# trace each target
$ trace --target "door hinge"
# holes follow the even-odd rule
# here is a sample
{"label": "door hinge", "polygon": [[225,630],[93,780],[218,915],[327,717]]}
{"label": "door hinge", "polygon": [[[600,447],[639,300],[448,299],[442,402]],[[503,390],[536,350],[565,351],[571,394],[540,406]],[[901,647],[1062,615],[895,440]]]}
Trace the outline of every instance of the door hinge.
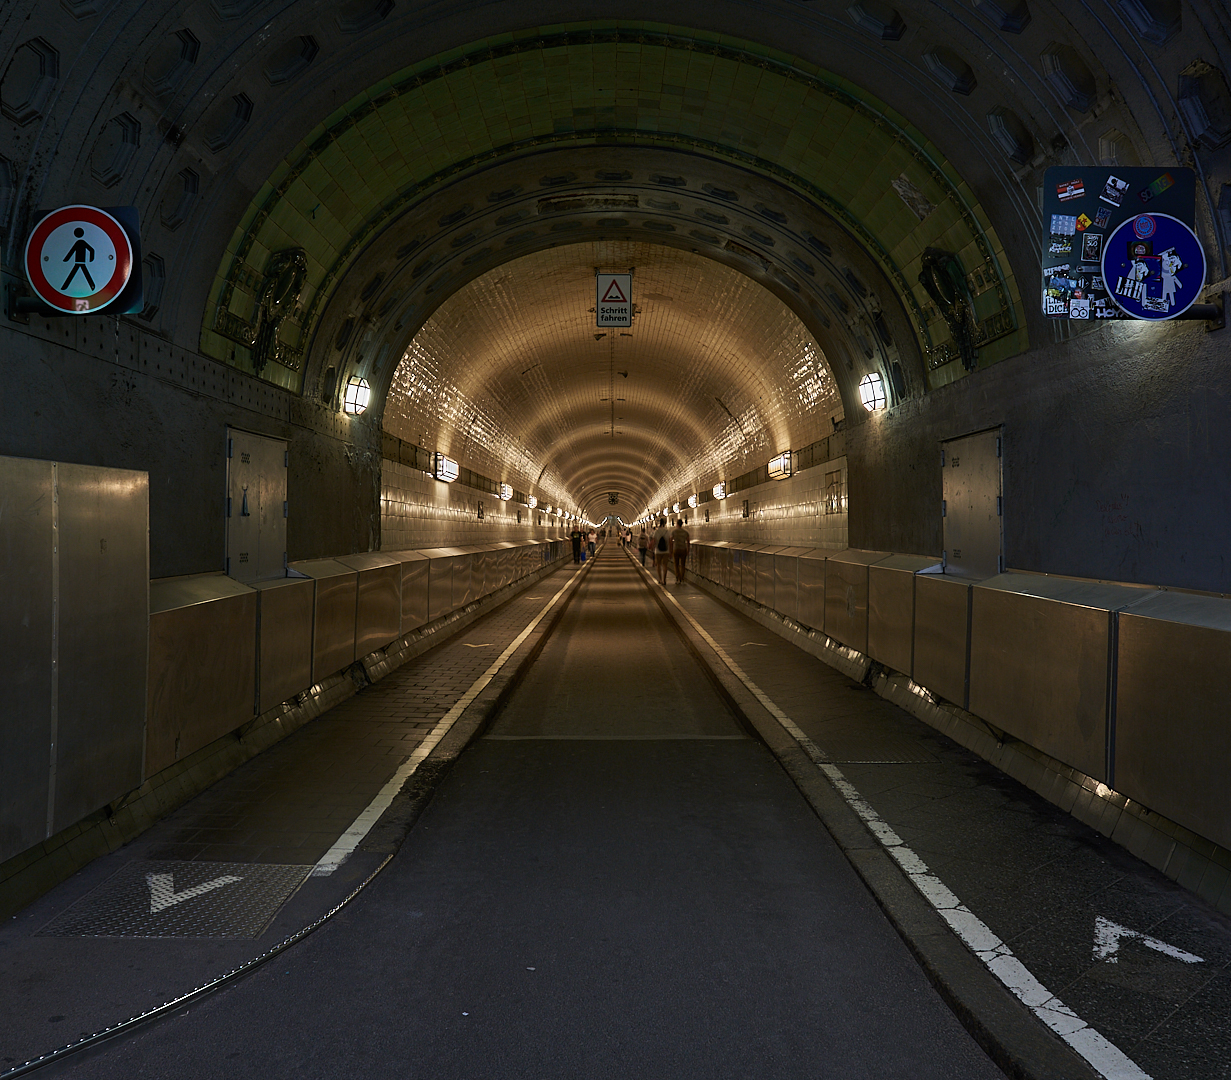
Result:
{"label": "door hinge", "polygon": [[996,443],[996,455],[999,459],[1002,455],[1002,438],[997,436]]}
{"label": "door hinge", "polygon": [[229,518],[232,516],[232,498],[228,495],[226,502],[226,517]]}
{"label": "door hinge", "polygon": [[227,444],[227,458],[230,459],[233,455],[233,439],[228,437]]}
{"label": "door hinge", "polygon": [[996,500],[996,511],[998,516],[1002,516],[1002,496],[997,495]]}
{"label": "door hinge", "polygon": [[942,500],[942,518],[945,518],[947,515],[947,500]]}
{"label": "door hinge", "polygon": [[289,506],[288,501],[284,500],[283,505],[283,515],[286,519],[289,515]]}
{"label": "door hinge", "polygon": [[289,467],[289,450],[284,450],[284,468]]}

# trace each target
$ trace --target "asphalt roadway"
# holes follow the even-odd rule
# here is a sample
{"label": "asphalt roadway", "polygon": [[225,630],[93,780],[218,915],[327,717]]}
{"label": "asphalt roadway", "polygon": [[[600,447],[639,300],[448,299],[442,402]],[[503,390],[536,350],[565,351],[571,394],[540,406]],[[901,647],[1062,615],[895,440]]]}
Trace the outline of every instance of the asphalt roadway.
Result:
{"label": "asphalt roadway", "polygon": [[172,1017],[45,1069],[39,1075],[164,1080],[229,1076],[446,1078],[775,1077],[970,1080],[1003,1076],[944,1004],[843,854],[769,750],[744,730],[628,561],[599,557],[534,664],[487,729],[460,755],[388,866],[356,900],[312,935],[255,972]]}

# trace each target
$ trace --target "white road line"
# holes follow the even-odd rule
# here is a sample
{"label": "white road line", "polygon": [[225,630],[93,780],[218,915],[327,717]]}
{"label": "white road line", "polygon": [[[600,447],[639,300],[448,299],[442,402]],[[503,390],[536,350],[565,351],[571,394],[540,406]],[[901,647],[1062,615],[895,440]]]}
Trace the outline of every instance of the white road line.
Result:
{"label": "white road line", "polygon": [[1074,1013],[1036,979],[998,936],[965,906],[883,820],[808,736],[744,673],[740,667],[666,589],[664,595],[764,707],[791,734],[904,871],[906,875],[952,929],[1004,985],[1107,1080],[1152,1080],[1146,1073],[1123,1052]]}
{"label": "white road line", "polygon": [[488,684],[564,594],[579,579],[573,575],[487,669],[465,692],[399,768],[370,803],[315,865],[310,876],[330,876],[345,861],[376,823],[409,778],[448,732],[456,721]]}

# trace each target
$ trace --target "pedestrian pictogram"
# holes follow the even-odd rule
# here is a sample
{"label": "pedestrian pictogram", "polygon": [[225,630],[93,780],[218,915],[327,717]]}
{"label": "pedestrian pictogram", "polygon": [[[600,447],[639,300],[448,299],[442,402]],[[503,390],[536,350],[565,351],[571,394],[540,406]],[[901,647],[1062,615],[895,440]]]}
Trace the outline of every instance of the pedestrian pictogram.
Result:
{"label": "pedestrian pictogram", "polygon": [[108,306],[123,292],[133,271],[133,245],[123,226],[111,214],[94,207],[75,205],[61,208],[45,216],[34,228],[25,248],[25,269],[31,288],[42,302],[59,311],[76,314],[92,314]]}
{"label": "pedestrian pictogram", "polygon": [[632,322],[631,284],[632,274],[610,274],[598,273],[596,280],[596,325],[601,328],[610,327],[631,327]]}

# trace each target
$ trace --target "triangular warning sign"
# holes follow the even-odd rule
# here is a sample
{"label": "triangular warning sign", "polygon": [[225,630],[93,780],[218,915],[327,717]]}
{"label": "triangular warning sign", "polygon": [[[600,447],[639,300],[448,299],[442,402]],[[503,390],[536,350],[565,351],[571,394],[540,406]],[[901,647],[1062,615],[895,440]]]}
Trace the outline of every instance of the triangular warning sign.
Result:
{"label": "triangular warning sign", "polygon": [[621,290],[617,279],[613,278],[610,282],[609,286],[602,298],[601,303],[627,303],[627,299],[623,294]]}

